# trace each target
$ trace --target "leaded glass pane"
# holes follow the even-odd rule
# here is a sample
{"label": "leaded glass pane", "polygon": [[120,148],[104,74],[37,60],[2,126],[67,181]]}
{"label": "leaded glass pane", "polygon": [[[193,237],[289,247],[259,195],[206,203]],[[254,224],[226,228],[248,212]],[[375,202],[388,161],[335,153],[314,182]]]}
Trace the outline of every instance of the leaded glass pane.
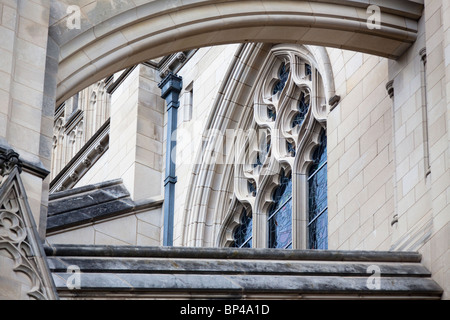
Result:
{"label": "leaded glass pane", "polygon": [[308,64],[306,64],[305,67],[305,73],[307,77],[311,80],[312,72],[311,66]]}
{"label": "leaded glass pane", "polygon": [[288,200],[292,197],[292,181],[290,176],[284,176],[282,175],[281,179],[280,184],[275,190],[273,195],[273,199],[274,203],[273,203],[271,212],[273,213],[274,212],[279,208]]}
{"label": "leaded glass pane", "polygon": [[304,92],[302,92],[299,100],[298,107],[298,112],[294,118],[294,119],[292,123],[292,127],[299,126],[301,126],[304,121],[306,116],[308,112],[310,103],[309,98]]}
{"label": "leaded glass pane", "polygon": [[269,248],[287,248],[291,245],[292,241],[292,201],[291,199],[283,205],[269,220]]}
{"label": "leaded glass pane", "polygon": [[251,248],[252,246],[252,217],[248,216],[246,210],[244,210],[242,214],[241,220],[241,224],[235,229],[234,234],[234,242],[232,246],[234,247],[241,248]]}
{"label": "leaded glass pane", "polygon": [[328,217],[327,210],[326,210],[310,224],[309,229],[309,245],[310,249],[320,249],[324,250],[328,249],[328,232],[327,228],[328,222]]}
{"label": "leaded glass pane", "polygon": [[313,164],[309,172],[308,184],[309,186],[309,222],[308,226],[309,236],[309,248],[314,249],[328,249],[327,234],[327,225],[328,221],[327,210],[327,154],[326,135],[325,131],[322,131],[319,145],[316,149],[313,155]]}
{"label": "leaded glass pane", "polygon": [[280,92],[284,89],[286,83],[289,76],[289,70],[285,63],[283,63],[280,68],[279,73],[278,75],[279,79],[276,83],[273,89],[273,95],[274,95]]}
{"label": "leaded glass pane", "polygon": [[309,172],[309,176],[311,176],[321,165],[327,161],[327,148],[326,135],[324,130],[321,135],[319,144],[315,151],[313,155],[313,164]]}
{"label": "leaded glass pane", "polygon": [[309,216],[310,222],[327,207],[327,166],[325,163],[309,180]]}
{"label": "leaded glass pane", "polygon": [[291,156],[295,156],[295,148],[294,143],[288,142],[286,142],[287,149],[288,151],[291,155]]}
{"label": "leaded glass pane", "polygon": [[249,181],[247,182],[248,188],[248,190],[250,194],[256,194],[257,189],[256,188],[256,183],[253,181]]}
{"label": "leaded glass pane", "polygon": [[273,203],[269,211],[268,227],[269,229],[269,248],[290,248],[292,243],[292,181],[291,176],[285,176],[282,171],[280,180],[280,184],[275,190],[273,196]]}
{"label": "leaded glass pane", "polygon": [[271,108],[268,107],[267,110],[267,114],[268,118],[272,120],[273,122],[276,118],[276,114],[275,111]]}

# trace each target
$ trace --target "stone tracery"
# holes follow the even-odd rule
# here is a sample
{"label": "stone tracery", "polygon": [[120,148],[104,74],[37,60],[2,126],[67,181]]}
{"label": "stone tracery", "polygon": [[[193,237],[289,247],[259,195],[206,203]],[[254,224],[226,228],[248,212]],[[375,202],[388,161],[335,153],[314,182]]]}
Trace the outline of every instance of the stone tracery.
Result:
{"label": "stone tracery", "polygon": [[[274,232],[267,226],[270,212],[275,200],[274,195],[287,175],[291,176],[293,185],[291,206],[293,210],[289,228],[293,225],[293,221],[307,221],[308,203],[301,203],[300,195],[308,192],[307,183],[298,177],[306,175],[313,161],[312,154],[319,142],[318,133],[322,130],[326,130],[326,117],[327,109],[325,88],[317,62],[305,47],[279,45],[272,48],[255,85],[253,104],[254,119],[253,127],[237,139],[237,144],[245,146],[241,151],[234,166],[235,175],[234,194],[238,201],[250,206],[254,222],[254,246],[259,247],[270,246],[268,235]],[[292,244],[284,247],[307,248],[307,226],[305,222],[300,231],[294,226]],[[240,216],[239,209],[234,213]],[[239,229],[239,223],[234,225]],[[228,241],[218,241],[223,244]],[[237,217],[233,221],[240,221]]]}

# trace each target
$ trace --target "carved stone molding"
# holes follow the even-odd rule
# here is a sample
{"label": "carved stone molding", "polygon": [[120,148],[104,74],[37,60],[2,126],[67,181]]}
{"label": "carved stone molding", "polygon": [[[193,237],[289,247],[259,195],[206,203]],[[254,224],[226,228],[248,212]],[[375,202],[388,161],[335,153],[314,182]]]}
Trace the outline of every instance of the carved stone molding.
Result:
{"label": "carved stone molding", "polygon": [[73,158],[50,183],[50,193],[59,192],[72,188],[96,162],[96,161],[102,157],[109,148],[110,119],[108,119],[102,127],[97,132]]}
{"label": "carved stone molding", "polygon": [[[0,251],[4,250],[9,253],[9,258],[13,260],[13,265],[12,270],[1,270],[2,274],[13,276],[9,280],[13,282],[20,282],[22,289],[29,298],[39,300],[57,299],[56,289],[50,274],[42,244],[37,232],[33,216],[29,207],[25,190],[20,175],[19,167],[14,159],[18,159],[17,153],[8,153],[10,157],[2,157],[13,160],[8,166],[8,176],[5,177],[0,187]],[[17,297],[11,296],[12,299],[24,299],[24,296]]]}

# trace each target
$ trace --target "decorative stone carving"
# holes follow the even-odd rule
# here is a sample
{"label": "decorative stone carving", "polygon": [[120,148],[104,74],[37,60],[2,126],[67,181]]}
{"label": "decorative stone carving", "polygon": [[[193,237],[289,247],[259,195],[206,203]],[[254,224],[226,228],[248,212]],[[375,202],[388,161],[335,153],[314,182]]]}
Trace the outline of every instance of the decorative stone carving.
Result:
{"label": "decorative stone carving", "polygon": [[19,158],[19,154],[10,149],[4,152],[0,153],[0,176],[4,176],[9,175],[12,170],[15,166],[17,166],[20,173],[22,170],[22,162]]}
{"label": "decorative stone carving", "polygon": [[[306,175],[312,163],[312,154],[319,143],[320,132],[326,131],[327,105],[337,106],[341,98],[330,91],[326,92],[321,67],[305,47],[290,45],[277,45],[272,47],[254,85],[253,114],[253,125],[247,132],[236,139],[236,143],[239,147],[234,168],[234,193],[236,200],[227,211],[226,223],[231,225],[222,229],[218,242],[223,245],[230,242],[230,233],[240,221],[236,218],[239,213],[237,202],[248,207],[250,212],[254,213],[254,247],[266,247],[267,222],[269,210],[273,202],[273,191],[280,185],[281,175],[295,177]],[[298,209],[292,212],[294,221],[306,221],[308,207],[298,202],[299,195],[307,195],[307,182],[295,181],[297,193],[293,198]],[[293,240],[294,248],[306,248],[305,226]]]}
{"label": "decorative stone carving", "polygon": [[[2,161],[2,175],[8,174],[4,178],[0,186],[0,250],[6,250],[13,261],[14,267],[10,270],[1,270],[6,274],[16,274],[22,285],[22,290],[26,290],[26,295],[31,299],[43,300],[50,299],[57,299],[57,294],[48,267],[42,245],[36,230],[34,219],[28,204],[26,194],[20,176],[20,163],[18,154],[12,151],[1,155]],[[25,297],[10,297],[14,299]],[[19,276],[19,274],[25,275],[27,277]],[[17,281],[14,278],[10,281]]]}
{"label": "decorative stone carving", "polygon": [[185,53],[184,52],[181,52],[177,53],[176,57],[178,61],[180,61],[182,63],[186,61],[187,57]]}

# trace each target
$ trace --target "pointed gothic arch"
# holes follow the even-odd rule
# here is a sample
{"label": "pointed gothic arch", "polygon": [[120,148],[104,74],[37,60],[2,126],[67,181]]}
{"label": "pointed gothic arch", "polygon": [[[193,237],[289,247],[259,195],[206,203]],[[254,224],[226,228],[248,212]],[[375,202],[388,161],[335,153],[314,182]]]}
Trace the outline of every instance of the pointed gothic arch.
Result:
{"label": "pointed gothic arch", "polygon": [[79,8],[80,20],[76,28],[68,27],[68,21],[74,18],[65,11],[70,4],[67,0],[54,0],[52,13],[53,23],[49,31],[51,55],[59,64],[57,79],[57,105],[90,84],[115,72],[143,61],[183,50],[221,44],[254,42],[283,43],[295,43],[342,48],[396,59],[404,53],[417,38],[419,20],[422,14],[423,4],[416,1],[404,0],[382,1],[376,2],[382,13],[378,18],[380,28],[375,28],[369,23],[373,11],[368,10],[372,2],[367,0],[359,1],[348,0],[332,1],[281,1],[277,0],[257,1],[194,0],[180,1],[153,0],[141,1],[137,4],[131,1],[102,1],[88,2]]}
{"label": "pointed gothic arch", "polygon": [[[328,57],[325,49],[296,45],[245,44],[240,47],[230,67],[225,81],[215,102],[205,130],[206,143],[202,149],[198,151],[197,160],[190,182],[191,188],[186,197],[185,218],[184,224],[176,231],[182,234],[182,245],[193,246],[217,246],[227,243],[232,227],[226,225],[226,221],[237,221],[236,211],[232,208],[238,204],[251,207],[255,227],[265,234],[264,218],[271,203],[271,194],[278,185],[281,169],[292,173],[292,179],[296,179],[299,164],[294,160],[303,155],[304,151],[297,157],[288,154],[288,149],[274,150],[274,144],[283,144],[274,140],[295,137],[291,136],[276,137],[273,121],[263,116],[264,112],[257,112],[265,104],[260,94],[262,89],[261,83],[265,83],[270,87],[276,83],[269,78],[278,74],[272,70],[280,67],[274,62],[284,55],[294,60],[301,57],[313,65],[312,69],[320,78],[322,85],[320,89],[321,95],[315,95],[310,99],[315,99],[314,105],[307,115],[304,126],[310,135],[314,134],[316,126],[322,128],[325,124],[328,107],[326,102],[334,95],[334,82]],[[216,144],[221,132],[225,132],[229,128],[240,132],[235,134],[234,143],[239,147],[231,149],[231,153],[226,155],[226,163],[221,170],[216,170],[216,164],[209,161],[208,154],[203,152]],[[263,161],[256,167],[250,163],[257,153],[264,148],[254,143],[255,130],[259,127],[270,132],[270,153],[275,152],[276,161]],[[265,247],[266,238],[255,236],[253,243],[257,247]],[[253,194],[248,184],[256,181],[256,189],[262,188],[266,192]],[[292,79],[288,81],[291,88],[285,88],[292,92],[302,80]],[[305,142],[295,138],[295,145],[307,150]],[[306,246],[305,241],[296,241],[293,246],[300,249]],[[283,102],[284,112],[290,112],[290,101]],[[211,181],[219,182],[220,190],[213,190]],[[302,218],[298,215],[293,218],[293,225],[297,225]],[[259,70],[258,76],[254,77],[254,69]],[[294,78],[302,77],[294,72]],[[263,177],[260,170],[267,171]],[[305,134],[299,131],[294,134]],[[207,202],[209,206],[201,206]]]}

